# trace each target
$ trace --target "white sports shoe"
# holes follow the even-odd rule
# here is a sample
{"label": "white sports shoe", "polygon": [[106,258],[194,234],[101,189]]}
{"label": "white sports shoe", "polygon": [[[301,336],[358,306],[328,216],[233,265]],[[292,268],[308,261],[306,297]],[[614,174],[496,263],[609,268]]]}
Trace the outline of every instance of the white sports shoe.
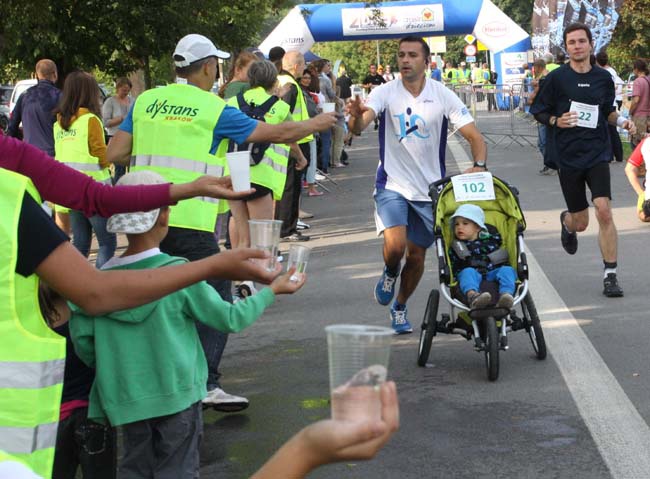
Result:
{"label": "white sports shoe", "polygon": [[248,399],[226,393],[222,388],[216,388],[208,392],[207,396],[202,400],[203,408],[211,407],[217,411],[226,412],[238,412],[246,409],[249,405]]}

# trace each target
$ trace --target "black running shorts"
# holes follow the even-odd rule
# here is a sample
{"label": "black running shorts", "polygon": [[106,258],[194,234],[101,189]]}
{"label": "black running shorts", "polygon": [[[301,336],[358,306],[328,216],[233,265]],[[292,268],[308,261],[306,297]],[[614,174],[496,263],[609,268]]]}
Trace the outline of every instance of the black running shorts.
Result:
{"label": "black running shorts", "polygon": [[559,177],[562,191],[569,212],[574,213],[587,209],[589,205],[586,194],[586,185],[590,188],[592,203],[595,198],[602,197],[608,197],[611,201],[611,189],[609,165],[607,162],[601,162],[588,169],[572,170],[559,168]]}

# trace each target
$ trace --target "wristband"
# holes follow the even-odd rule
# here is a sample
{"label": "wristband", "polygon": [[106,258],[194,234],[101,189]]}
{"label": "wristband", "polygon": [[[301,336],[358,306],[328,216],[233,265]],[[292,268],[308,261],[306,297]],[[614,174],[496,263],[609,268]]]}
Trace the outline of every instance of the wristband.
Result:
{"label": "wristband", "polygon": [[619,127],[623,128],[623,126],[627,120],[627,119],[621,116],[618,116],[616,122],[616,126]]}

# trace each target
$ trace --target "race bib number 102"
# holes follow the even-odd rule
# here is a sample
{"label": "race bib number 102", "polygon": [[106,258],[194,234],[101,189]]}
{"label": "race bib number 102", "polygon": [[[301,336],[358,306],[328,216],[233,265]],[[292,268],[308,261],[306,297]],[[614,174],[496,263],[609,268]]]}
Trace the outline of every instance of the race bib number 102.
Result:
{"label": "race bib number 102", "polygon": [[471,201],[491,200],[495,199],[495,195],[492,174],[489,172],[478,172],[459,175],[452,177],[452,183],[456,202]]}

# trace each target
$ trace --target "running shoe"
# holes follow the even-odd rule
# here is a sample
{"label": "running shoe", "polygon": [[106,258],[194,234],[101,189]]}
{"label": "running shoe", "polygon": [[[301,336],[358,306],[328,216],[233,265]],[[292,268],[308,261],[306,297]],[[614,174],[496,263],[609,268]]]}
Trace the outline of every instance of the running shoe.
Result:
{"label": "running shoe", "polygon": [[405,305],[403,309],[395,309],[395,305],[393,305],[390,311],[391,321],[391,325],[396,335],[397,334],[405,334],[412,333],[413,329],[407,318],[407,310]]}
{"label": "running shoe", "polygon": [[568,254],[572,255],[576,253],[578,246],[577,234],[569,232],[566,227],[564,223],[564,218],[569,212],[566,210],[561,213],[560,219],[561,223],[561,242],[564,249]]}
{"label": "running shoe", "polygon": [[210,407],[221,412],[238,412],[246,409],[249,405],[248,399],[227,393],[222,389],[217,387],[207,393],[207,396],[202,401],[203,408],[208,408]]}
{"label": "running shoe", "polygon": [[607,297],[623,297],[624,295],[622,288],[619,286],[616,273],[608,273],[604,281],[604,287],[603,294]]}
{"label": "running shoe", "polygon": [[395,289],[395,285],[397,280],[397,275],[394,276],[389,273],[387,268],[385,265],[383,273],[381,277],[377,283],[374,290],[374,295],[377,302],[381,305],[388,305],[393,298]]}

